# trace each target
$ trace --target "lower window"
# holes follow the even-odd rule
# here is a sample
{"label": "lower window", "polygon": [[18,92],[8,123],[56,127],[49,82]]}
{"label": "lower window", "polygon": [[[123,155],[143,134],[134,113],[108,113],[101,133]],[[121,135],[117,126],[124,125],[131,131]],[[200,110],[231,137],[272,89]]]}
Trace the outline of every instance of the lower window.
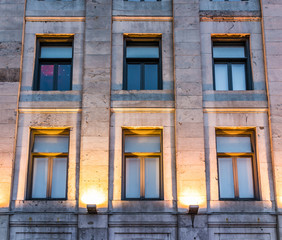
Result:
{"label": "lower window", "polygon": [[124,130],[123,142],[124,150],[123,148],[124,170],[123,178],[124,180],[124,199],[160,199],[162,191],[161,190],[161,177],[162,179],[161,171],[162,167],[161,154],[161,130]]}
{"label": "lower window", "polygon": [[31,137],[31,143],[29,175],[29,190],[28,195],[30,199],[66,199],[67,177],[68,160],[69,138],[69,132],[65,130],[33,130]]}
{"label": "lower window", "polygon": [[229,130],[218,130],[216,139],[217,147],[218,170],[219,180],[219,189],[220,199],[243,200],[250,199],[254,199],[258,197],[257,176],[256,165],[254,132],[250,131],[240,130],[233,131]]}

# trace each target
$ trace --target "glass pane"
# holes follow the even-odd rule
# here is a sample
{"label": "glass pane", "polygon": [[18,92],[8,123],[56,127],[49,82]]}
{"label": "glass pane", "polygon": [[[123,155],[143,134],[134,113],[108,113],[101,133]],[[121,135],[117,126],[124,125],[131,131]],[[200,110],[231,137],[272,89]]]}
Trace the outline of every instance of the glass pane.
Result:
{"label": "glass pane", "polygon": [[145,158],[145,198],[159,198],[159,158]]}
{"label": "glass pane", "polygon": [[141,65],[139,64],[127,64],[127,90],[140,90],[141,74]]}
{"label": "glass pane", "polygon": [[220,194],[220,198],[234,198],[234,189],[233,172],[232,159],[230,158],[220,158],[218,159],[219,163],[219,178]]}
{"label": "glass pane", "polygon": [[145,46],[133,46],[135,47],[128,46],[126,50],[126,57],[129,58],[159,58],[159,48],[155,46],[149,46],[143,47]]}
{"label": "glass pane", "polygon": [[58,65],[58,90],[70,90],[71,88],[71,65]]}
{"label": "glass pane", "polygon": [[246,136],[247,137],[233,137],[217,136],[217,152],[232,152],[236,153],[241,152],[252,152],[251,142],[250,137]]}
{"label": "glass pane", "polygon": [[32,198],[46,198],[47,185],[48,167],[48,158],[34,158],[33,161],[33,172],[32,191]]}
{"label": "glass pane", "polygon": [[54,65],[41,65],[40,68],[40,83],[39,90],[53,90],[54,88],[54,82],[53,78],[54,72]]}
{"label": "glass pane", "polygon": [[125,138],[125,152],[160,152],[160,136],[135,136],[127,135]]}
{"label": "glass pane", "polygon": [[254,198],[253,179],[252,160],[251,158],[237,158],[237,165],[238,177],[239,193],[239,197],[242,198]]}
{"label": "glass pane", "polygon": [[68,46],[49,46],[44,46],[46,47],[41,47],[41,58],[72,58],[72,47]]}
{"label": "glass pane", "polygon": [[34,143],[33,152],[37,152],[54,153],[64,153],[68,152],[69,137],[67,136],[62,135],[62,136],[42,135],[35,135]]}
{"label": "glass pane", "polygon": [[54,158],[53,161],[52,183],[51,199],[52,198],[65,198],[66,196],[66,186],[67,178],[66,180],[67,172],[67,158]]}
{"label": "glass pane", "polygon": [[228,75],[227,64],[215,64],[215,90],[229,90],[228,83]]}
{"label": "glass pane", "polygon": [[136,158],[126,158],[126,198],[140,198],[140,159]]}
{"label": "glass pane", "polygon": [[232,76],[233,90],[246,90],[246,81],[245,76],[246,78],[245,71],[245,64],[232,64]]}
{"label": "glass pane", "polygon": [[213,57],[216,58],[240,58],[245,57],[245,50],[244,46],[231,46],[216,46],[214,47],[213,48]]}
{"label": "glass pane", "polygon": [[158,65],[156,64],[146,64],[145,67],[145,89],[148,90],[157,90],[158,88]]}

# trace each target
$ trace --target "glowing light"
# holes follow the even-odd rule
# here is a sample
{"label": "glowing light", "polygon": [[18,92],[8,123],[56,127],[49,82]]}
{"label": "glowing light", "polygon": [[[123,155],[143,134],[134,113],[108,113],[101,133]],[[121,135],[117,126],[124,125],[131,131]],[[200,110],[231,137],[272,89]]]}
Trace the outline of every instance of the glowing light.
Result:
{"label": "glowing light", "polygon": [[100,191],[98,191],[94,189],[89,189],[82,195],[81,200],[83,203],[88,204],[101,204],[105,202],[106,201],[106,197],[104,193]]}
{"label": "glowing light", "polygon": [[179,200],[181,204],[189,206],[190,205],[201,205],[205,203],[206,201],[206,196],[201,196],[198,192],[189,190],[185,192],[179,196]]}

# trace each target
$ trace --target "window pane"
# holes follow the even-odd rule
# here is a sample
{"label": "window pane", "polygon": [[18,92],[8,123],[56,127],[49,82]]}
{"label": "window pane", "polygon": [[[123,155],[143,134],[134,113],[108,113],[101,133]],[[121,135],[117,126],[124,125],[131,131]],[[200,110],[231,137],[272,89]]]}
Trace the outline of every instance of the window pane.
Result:
{"label": "window pane", "polygon": [[72,47],[66,46],[53,46],[55,47],[48,46],[44,46],[46,47],[41,47],[41,58],[72,58]]}
{"label": "window pane", "polygon": [[156,64],[146,64],[145,67],[145,89],[148,90],[157,90],[158,88],[158,65]]}
{"label": "window pane", "polygon": [[126,50],[126,57],[129,58],[159,58],[159,48],[154,46],[146,46],[148,47],[140,46],[133,46],[135,47],[128,46]]}
{"label": "window pane", "polygon": [[58,90],[70,90],[71,88],[71,65],[58,65]]}
{"label": "window pane", "polygon": [[252,160],[251,158],[237,158],[237,167],[238,175],[239,193],[239,197],[242,198],[254,198],[253,179]]}
{"label": "window pane", "polygon": [[33,179],[32,184],[32,198],[46,198],[47,185],[48,167],[48,158],[34,158],[33,163]]}
{"label": "window pane", "polygon": [[228,83],[228,77],[227,64],[215,64],[215,89],[218,90],[229,90]]}
{"label": "window pane", "polygon": [[54,73],[54,65],[41,65],[40,68],[40,83],[39,90],[53,90],[54,88],[54,81],[53,77]]}
{"label": "window pane", "polygon": [[140,90],[141,74],[141,65],[139,64],[127,64],[127,90]]}
{"label": "window pane", "polygon": [[217,139],[217,152],[235,152],[233,153],[242,152],[252,152],[251,142],[250,137],[232,137],[218,136]]}
{"label": "window pane", "polygon": [[246,81],[245,76],[246,78],[245,71],[245,64],[232,64],[232,76],[233,90],[246,90]]}
{"label": "window pane", "polygon": [[159,158],[145,158],[145,198],[159,198]]}
{"label": "window pane", "polygon": [[219,164],[219,178],[220,194],[220,198],[234,198],[234,189],[233,172],[232,159],[230,158],[218,158]]}
{"label": "window pane", "polygon": [[218,58],[240,58],[245,57],[245,48],[242,46],[231,46],[233,47],[227,46],[218,46],[214,47],[213,48],[213,57]]}
{"label": "window pane", "polygon": [[125,152],[160,152],[160,136],[131,136],[129,135],[125,137]]}
{"label": "window pane", "polygon": [[53,161],[52,183],[51,199],[52,198],[65,198],[66,196],[66,182],[67,170],[67,158],[54,158]]}
{"label": "window pane", "polygon": [[57,152],[58,153],[67,153],[68,151],[69,137],[67,136],[63,136],[41,135],[36,135],[34,141],[33,153],[34,152],[38,152],[53,153]]}
{"label": "window pane", "polygon": [[136,158],[126,158],[126,198],[140,198],[140,159]]}

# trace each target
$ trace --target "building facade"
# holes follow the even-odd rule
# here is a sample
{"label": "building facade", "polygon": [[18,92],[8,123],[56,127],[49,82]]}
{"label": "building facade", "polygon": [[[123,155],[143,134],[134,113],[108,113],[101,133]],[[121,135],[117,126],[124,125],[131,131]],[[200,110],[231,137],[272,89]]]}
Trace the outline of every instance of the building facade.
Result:
{"label": "building facade", "polygon": [[239,239],[258,240],[282,240],[282,100],[281,96],[282,84],[282,1],[276,0],[5,0],[0,2],[0,229],[2,240],[63,240],[235,240]]}

